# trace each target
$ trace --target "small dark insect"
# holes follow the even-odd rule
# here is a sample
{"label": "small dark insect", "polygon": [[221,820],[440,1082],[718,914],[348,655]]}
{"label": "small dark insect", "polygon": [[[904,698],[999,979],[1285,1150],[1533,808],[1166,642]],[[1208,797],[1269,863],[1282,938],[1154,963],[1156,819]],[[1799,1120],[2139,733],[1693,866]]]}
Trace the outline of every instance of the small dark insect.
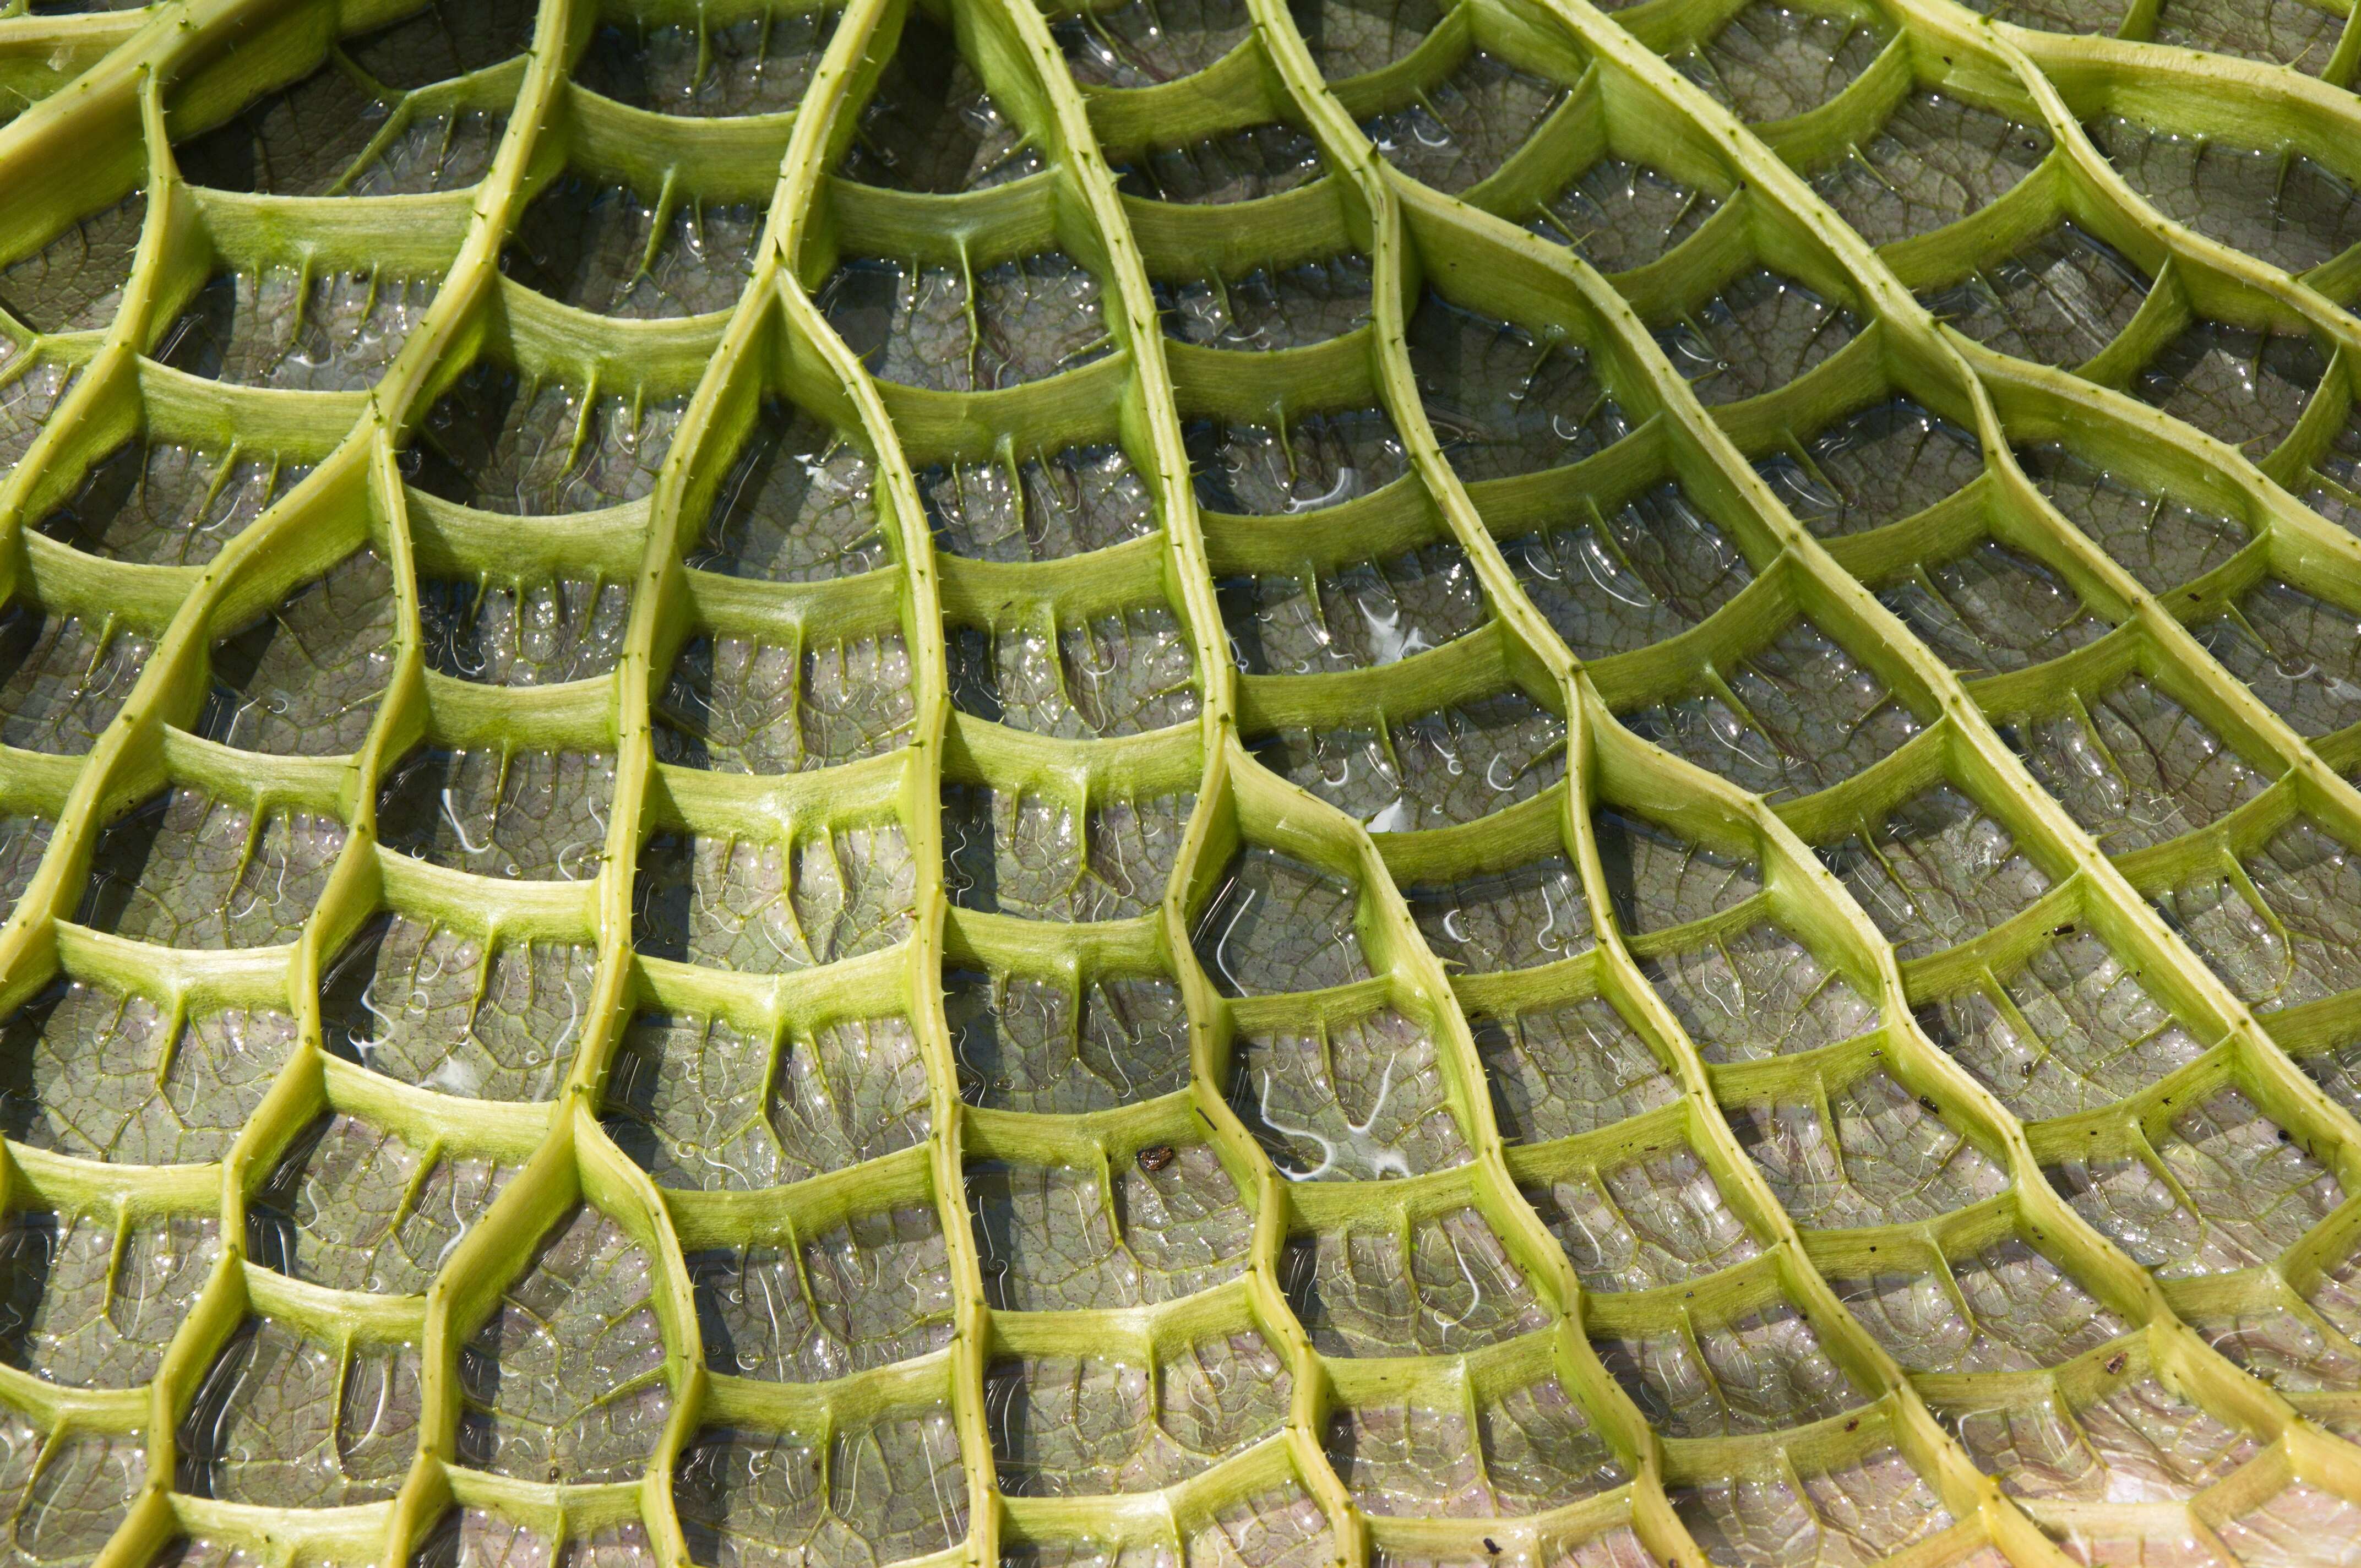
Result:
{"label": "small dark insect", "polygon": [[1497,1556],[1500,1554],[1501,1550],[1494,1539],[1487,1537],[1482,1539],[1484,1546],[1488,1553]]}
{"label": "small dark insect", "polygon": [[1847,1420],[1844,1430],[1849,1432],[1856,1431],[1860,1424],[1860,1418],[1856,1417]]}
{"label": "small dark insect", "polygon": [[2073,934],[2076,928],[2074,923],[2069,922],[2053,927],[2048,934],[2053,937],[2062,937]]}
{"label": "small dark insect", "polygon": [[2118,1351],[2105,1362],[2105,1370],[2110,1374],[2120,1373],[2127,1364],[2127,1352]]}
{"label": "small dark insect", "polygon": [[1927,1096],[1921,1096],[1918,1101],[1922,1107],[1930,1114],[1940,1115],[1940,1108],[1932,1098]]}
{"label": "small dark insect", "polygon": [[1170,1145],[1148,1146],[1138,1150],[1136,1157],[1137,1162],[1142,1171],[1152,1174],[1169,1167],[1176,1157],[1176,1150]]}
{"label": "small dark insect", "polygon": [[2036,1069],[2034,1062],[2027,1061],[2021,1064],[2021,1074],[2027,1079],[2034,1075]]}
{"label": "small dark insect", "polygon": [[2277,1134],[2278,1140],[2282,1144],[2291,1144],[2293,1141],[2291,1134],[2282,1127]]}

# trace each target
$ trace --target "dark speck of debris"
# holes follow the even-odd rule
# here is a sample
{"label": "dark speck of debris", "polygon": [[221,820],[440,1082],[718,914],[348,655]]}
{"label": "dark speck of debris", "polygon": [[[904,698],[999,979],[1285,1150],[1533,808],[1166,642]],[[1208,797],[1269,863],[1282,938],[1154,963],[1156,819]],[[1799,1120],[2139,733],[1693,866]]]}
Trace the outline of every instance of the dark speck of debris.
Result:
{"label": "dark speck of debris", "polygon": [[2127,1363],[2127,1352],[2118,1351],[2105,1362],[2105,1370],[2110,1374],[2120,1373]]}
{"label": "dark speck of debris", "polygon": [[1136,1158],[1137,1164],[1144,1172],[1153,1174],[1170,1166],[1176,1157],[1176,1150],[1170,1145],[1156,1145],[1138,1149]]}

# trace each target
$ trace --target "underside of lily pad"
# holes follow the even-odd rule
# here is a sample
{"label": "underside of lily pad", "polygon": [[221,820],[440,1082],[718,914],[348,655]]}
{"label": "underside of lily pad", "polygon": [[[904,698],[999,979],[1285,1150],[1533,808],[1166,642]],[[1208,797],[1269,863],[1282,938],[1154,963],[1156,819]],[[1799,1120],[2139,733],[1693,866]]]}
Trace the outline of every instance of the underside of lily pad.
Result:
{"label": "underside of lily pad", "polygon": [[8,1],[0,19],[0,1491],[8,1561],[49,1568],[2357,1568],[2361,1556],[2361,30],[2313,0],[397,0]]}

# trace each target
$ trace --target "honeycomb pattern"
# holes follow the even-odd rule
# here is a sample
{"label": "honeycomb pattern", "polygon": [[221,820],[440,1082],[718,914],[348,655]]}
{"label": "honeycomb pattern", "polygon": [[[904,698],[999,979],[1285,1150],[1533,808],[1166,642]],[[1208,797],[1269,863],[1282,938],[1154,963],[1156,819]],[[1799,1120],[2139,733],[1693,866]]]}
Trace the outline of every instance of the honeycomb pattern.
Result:
{"label": "honeycomb pattern", "polygon": [[2361,30],[2312,0],[477,0],[15,2],[0,16],[0,1476],[9,1561],[59,1567],[571,1564],[571,1568],[1801,1568],[2361,1563]]}

